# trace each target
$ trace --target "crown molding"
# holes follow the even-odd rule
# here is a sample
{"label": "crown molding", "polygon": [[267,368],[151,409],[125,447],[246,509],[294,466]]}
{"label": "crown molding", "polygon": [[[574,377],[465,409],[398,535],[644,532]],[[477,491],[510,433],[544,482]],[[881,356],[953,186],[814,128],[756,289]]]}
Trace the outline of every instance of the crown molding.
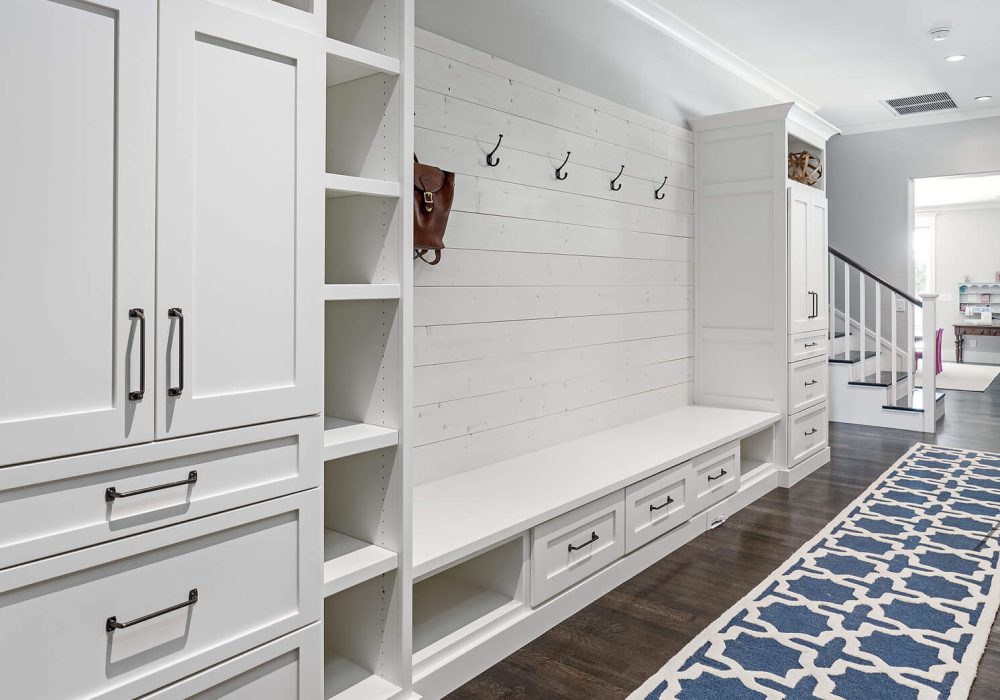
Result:
{"label": "crown molding", "polygon": [[817,112],[818,106],[738,56],[652,0],[610,0],[619,6],[666,35],[722,68],[781,102],[794,102],[811,112]]}
{"label": "crown molding", "polygon": [[880,121],[848,125],[841,127],[841,134],[848,135],[893,130],[967,121],[1000,117],[1000,108],[988,108],[968,111],[943,112],[899,118],[892,118]]}

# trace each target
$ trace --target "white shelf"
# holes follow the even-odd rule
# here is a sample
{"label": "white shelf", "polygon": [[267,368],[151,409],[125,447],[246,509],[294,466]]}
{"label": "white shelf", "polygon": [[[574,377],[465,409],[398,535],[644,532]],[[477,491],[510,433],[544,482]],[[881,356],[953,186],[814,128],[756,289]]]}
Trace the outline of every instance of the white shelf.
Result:
{"label": "white shelf", "polygon": [[324,672],[324,695],[327,700],[389,700],[401,692],[401,688],[374,674],[370,671],[342,657],[326,658]]}
{"label": "white shelf", "polygon": [[400,284],[326,284],[324,288],[324,300],[329,301],[353,301],[376,300],[398,300],[400,296]]}
{"label": "white shelf", "polygon": [[324,442],[323,457],[324,461],[346,457],[370,451],[396,446],[398,442],[398,431],[390,428],[345,420],[326,416],[324,420]]}
{"label": "white shelf", "polygon": [[[768,461],[744,460],[741,464],[741,475],[740,488],[744,489],[754,485],[776,471],[773,463]],[[750,465],[745,463],[750,461]]]}
{"label": "white shelf", "polygon": [[398,198],[400,194],[400,184],[396,182],[375,179],[327,173],[324,180],[327,199],[331,198],[361,195],[390,198]]}
{"label": "white shelf", "polygon": [[324,535],[323,595],[327,597],[394,570],[398,567],[398,555],[388,550],[326,528]]}
{"label": "white shelf", "polygon": [[759,431],[781,419],[776,413],[694,406],[688,406],[596,434],[416,487],[413,494],[413,577],[418,580],[571,509],[688,460],[711,449]]}
{"label": "white shelf", "polygon": [[379,73],[392,76],[398,76],[400,72],[400,60],[366,49],[333,39],[328,38],[325,45],[326,53],[326,87],[331,87]]}

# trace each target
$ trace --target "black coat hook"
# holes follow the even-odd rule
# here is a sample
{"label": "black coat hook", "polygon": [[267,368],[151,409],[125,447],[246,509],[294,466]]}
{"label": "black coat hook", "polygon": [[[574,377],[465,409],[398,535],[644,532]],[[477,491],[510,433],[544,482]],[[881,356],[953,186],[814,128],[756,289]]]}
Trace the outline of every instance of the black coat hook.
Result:
{"label": "black coat hook", "polygon": [[622,175],[625,166],[622,165],[618,175],[612,180],[610,186],[612,191],[618,191],[622,188],[622,184],[616,184]]}
{"label": "black coat hook", "polygon": [[555,171],[555,176],[557,180],[564,180],[568,177],[568,173],[562,173],[563,168],[567,165],[571,152],[567,151],[565,160],[563,162]]}
{"label": "black coat hook", "polygon": [[661,191],[665,186],[668,179],[665,175],[663,182],[660,187],[655,190],[654,196],[656,200],[661,200],[665,198],[665,193],[661,193]]}
{"label": "black coat hook", "polygon": [[487,164],[491,167],[496,167],[500,162],[500,158],[494,158],[494,154],[496,153],[499,148],[503,138],[503,134],[500,134],[496,145],[494,149],[488,154],[486,158]]}

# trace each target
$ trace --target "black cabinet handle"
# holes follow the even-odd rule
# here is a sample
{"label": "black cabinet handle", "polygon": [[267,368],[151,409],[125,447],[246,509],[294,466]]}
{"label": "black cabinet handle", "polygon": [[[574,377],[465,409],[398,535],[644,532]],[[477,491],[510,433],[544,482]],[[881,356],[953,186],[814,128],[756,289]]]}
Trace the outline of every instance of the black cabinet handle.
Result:
{"label": "black cabinet handle", "polygon": [[811,319],[817,318],[819,314],[819,310],[818,293],[811,291],[807,293],[811,296],[812,312],[807,318]]}
{"label": "black cabinet handle", "polygon": [[803,384],[807,387],[812,386],[818,384],[818,380],[812,380]]}
{"label": "black cabinet handle", "polygon": [[708,481],[710,482],[721,478],[727,474],[728,473],[724,468],[719,474],[713,477],[714,476],[708,476]]}
{"label": "black cabinet handle", "polygon": [[145,391],[146,371],[146,319],[143,308],[134,308],[129,310],[129,319],[139,319],[140,329],[140,387],[138,391],[130,391],[128,396],[130,401],[139,401],[143,399]]}
{"label": "black cabinet handle", "polygon": [[178,319],[179,323],[179,381],[178,386],[168,388],[168,395],[172,397],[177,397],[181,395],[184,389],[185,380],[184,377],[184,357],[185,335],[185,319],[181,308],[174,307],[168,310],[168,317]]}
{"label": "black cabinet handle", "polygon": [[816,342],[810,342],[812,343],[806,343],[803,347],[808,348],[816,347],[820,344]]}
{"label": "black cabinet handle", "polygon": [[658,506],[650,504],[649,508],[651,512],[659,510],[666,507],[674,502],[674,498],[668,497],[666,502]]}
{"label": "black cabinet handle", "polygon": [[106,621],[106,631],[111,632],[115,630],[128,628],[174,611],[189,607],[198,602],[199,596],[197,589],[191,589],[187,600],[186,601],[124,623],[118,622],[116,616],[109,617]]}
{"label": "black cabinet handle", "polygon": [[818,433],[818,429],[814,428],[810,430],[805,432],[804,435],[807,436],[811,436],[817,433]]}
{"label": "black cabinet handle", "polygon": [[183,486],[196,484],[198,479],[198,474],[196,470],[189,471],[188,479],[175,482],[143,488],[128,492],[119,492],[114,486],[106,488],[105,499],[108,502],[112,502],[117,499],[121,498],[125,498],[166,489]]}
{"label": "black cabinet handle", "polygon": [[595,531],[592,531],[592,534],[590,540],[578,546],[574,546],[573,544],[568,544],[568,550],[571,552],[583,549],[588,546],[599,540],[599,537]]}

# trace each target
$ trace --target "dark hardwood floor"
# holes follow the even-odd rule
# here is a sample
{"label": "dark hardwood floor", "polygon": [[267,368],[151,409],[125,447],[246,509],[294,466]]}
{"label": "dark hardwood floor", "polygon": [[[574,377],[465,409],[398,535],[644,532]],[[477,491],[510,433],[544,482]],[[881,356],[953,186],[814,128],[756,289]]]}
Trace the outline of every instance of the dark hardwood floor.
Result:
{"label": "dark hardwood floor", "polygon": [[[449,700],[528,698],[535,700],[608,700],[624,698],[653,674],[693,637],[754,587],[843,509],[917,441],[1000,453],[1000,378],[984,393],[946,391],[946,414],[935,435],[840,424],[831,424],[832,462],[789,490],[777,489],[731,518],[724,526],[704,534],[547,632],[448,696]],[[995,624],[970,699],[995,700],[1000,686],[1000,626]]]}

